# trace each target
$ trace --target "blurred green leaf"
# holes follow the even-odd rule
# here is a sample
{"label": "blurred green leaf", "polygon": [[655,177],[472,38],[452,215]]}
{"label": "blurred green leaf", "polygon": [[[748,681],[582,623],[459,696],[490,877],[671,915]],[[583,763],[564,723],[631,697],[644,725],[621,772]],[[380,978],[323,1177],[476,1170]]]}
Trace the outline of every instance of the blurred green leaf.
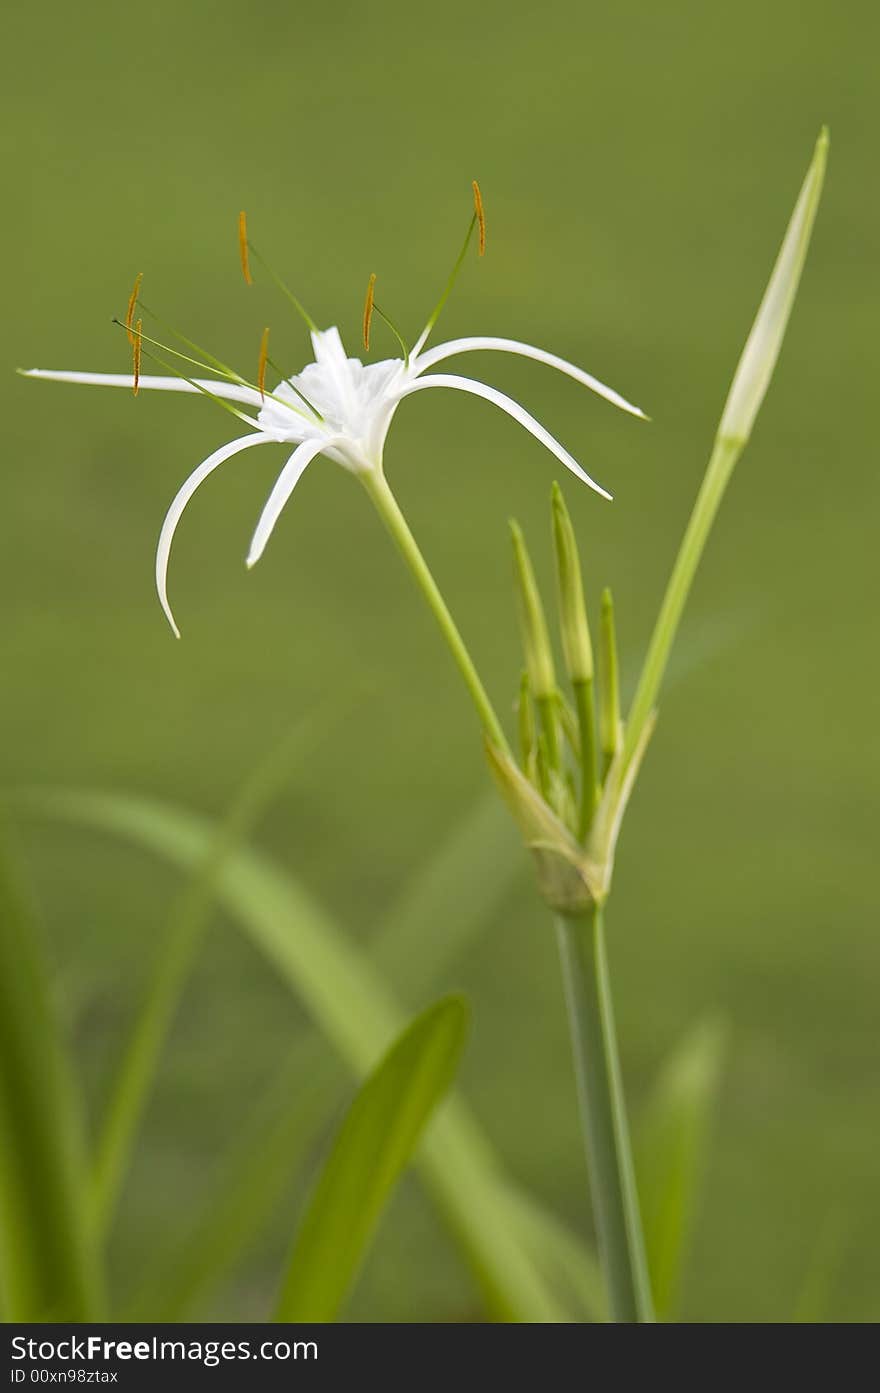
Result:
{"label": "blurred green leaf", "polygon": [[[331,1060],[315,1048],[319,1038],[310,1031],[296,1042],[279,1074],[243,1125],[241,1141],[222,1162],[204,1203],[185,1235],[179,1236],[172,1249],[155,1257],[126,1308],[126,1319],[181,1320],[221,1282],[268,1221],[289,1184],[297,1163],[329,1108],[343,1076]],[[379,966],[404,985],[407,1000],[414,999],[436,979],[476,933],[490,923],[498,902],[520,871],[519,857],[504,854],[516,845],[509,820],[496,797],[483,796],[402,889],[371,949]],[[302,1079],[309,1079],[305,1098],[302,1093]],[[419,953],[412,953],[412,943],[419,943]]]}
{"label": "blurred green leaf", "polygon": [[310,1032],[298,1039],[277,1071],[269,1088],[250,1112],[242,1117],[239,1133],[231,1151],[221,1158],[216,1173],[207,1183],[204,1198],[188,1226],[176,1230],[165,1247],[152,1256],[120,1318],[127,1321],[173,1321],[186,1319],[224,1280],[270,1222],[319,1129],[325,1124],[339,1100],[340,1070],[316,1033]]}
{"label": "blurred green leaf", "polygon": [[275,1317],[279,1322],[334,1321],[359,1270],[382,1213],[431,1116],[453,1081],[465,1040],[469,1012],[462,998],[450,997],[425,1011],[402,1033],[362,1085],[345,1118],[317,1182],[294,1247]]}
{"label": "blurred green leaf", "polygon": [[89,1320],[101,1315],[99,1270],[86,1221],[86,1184],[81,1115],[72,1071],[52,1008],[47,972],[35,920],[0,846],[0,1288],[6,1321]]}
{"label": "blurred green leaf", "polygon": [[647,1254],[658,1319],[671,1319],[675,1311],[683,1267],[696,1210],[705,1163],[711,1120],[720,1086],[725,1030],[717,1021],[705,1021],[688,1034],[664,1064],[640,1124],[636,1160]]}
{"label": "blurred green leaf", "polygon": [[[403,1026],[404,1017],[386,981],[370,961],[353,946],[331,918],[289,874],[252,849],[239,847],[220,869],[216,889],[218,897],[302,1001],[328,1040],[359,1076]],[[453,1099],[438,1118],[417,1158],[420,1171],[482,1287],[489,1308],[499,1319],[532,1322],[566,1320],[566,1313],[551,1293],[511,1221],[505,1181],[490,1147],[463,1104]],[[149,800],[124,795],[45,791],[18,800],[46,814],[125,836],[185,869],[201,860],[213,834],[212,823],[190,813]]]}
{"label": "blurred green leaf", "polygon": [[413,1000],[427,990],[479,932],[488,930],[502,898],[523,870],[518,840],[505,808],[492,789],[486,792],[404,885],[371,947],[376,961]]}
{"label": "blurred green leaf", "polygon": [[571,1229],[559,1220],[541,1204],[519,1187],[513,1187],[508,1195],[513,1223],[557,1297],[565,1303],[575,1321],[603,1322],[607,1320],[607,1302],[603,1278],[597,1259]]}
{"label": "blurred green leaf", "polygon": [[93,1169],[92,1200],[93,1223],[98,1233],[105,1232],[112,1218],[138,1126],[152,1086],[159,1058],[188,976],[209,923],[217,878],[224,863],[249,833],[269,803],[290,776],[291,766],[327,725],[332,712],[320,719],[309,718],[297,724],[270,756],[256,766],[191,868],[191,877],[173,905],[163,942],[155,959],[153,971],[114,1078],[97,1144]]}

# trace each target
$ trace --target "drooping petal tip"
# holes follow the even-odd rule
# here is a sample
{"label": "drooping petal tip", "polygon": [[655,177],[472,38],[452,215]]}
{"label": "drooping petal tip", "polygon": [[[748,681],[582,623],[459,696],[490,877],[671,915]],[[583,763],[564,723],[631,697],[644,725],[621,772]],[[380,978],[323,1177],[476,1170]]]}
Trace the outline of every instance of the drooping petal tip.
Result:
{"label": "drooping petal tip", "polygon": [[470,336],[442,343],[422,354],[418,345],[413,357],[418,357],[418,373],[421,374],[439,362],[462,353],[477,351],[502,352],[525,357],[553,368],[572,378],[620,409],[640,419],[651,420],[643,410],[629,401],[619,393],[573,363],[552,353],[525,342],[496,336]]}
{"label": "drooping petal tip", "polygon": [[450,374],[434,374],[411,381],[399,394],[401,399],[421,390],[440,387],[461,391],[481,398],[495,405],[522,426],[585,484],[608,500],[612,501],[612,495],[589,475],[572,455],[528,412],[514,400],[497,390],[477,380]]}
{"label": "drooping petal tip", "polygon": [[282,469],[271,491],[257,524],[246,559],[246,568],[251,569],[262,555],[280,515],[308,465],[331,442],[323,439],[305,441],[298,446]]}
{"label": "drooping petal tip", "polygon": [[255,445],[265,443],[270,438],[262,433],[257,432],[226,443],[208,457],[187,478],[172,501],[162,525],[156,551],[155,570],[156,587],[161,606],[176,637],[181,636],[171,609],[167,593],[167,575],[171,549],[177,526],[188,503],[201,484],[221,464],[238,453]]}

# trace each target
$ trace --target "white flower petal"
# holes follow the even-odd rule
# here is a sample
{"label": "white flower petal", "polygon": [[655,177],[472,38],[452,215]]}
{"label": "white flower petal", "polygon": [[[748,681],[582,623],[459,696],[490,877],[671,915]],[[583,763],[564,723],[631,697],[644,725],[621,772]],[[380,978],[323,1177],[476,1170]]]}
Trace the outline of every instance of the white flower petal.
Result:
{"label": "white flower petal", "polygon": [[608,500],[613,496],[590,477],[569,453],[535,418],[516,402],[499,391],[478,381],[460,376],[435,374],[429,377],[417,379],[409,384],[401,393],[402,398],[416,391],[434,387],[445,387],[463,391],[482,398],[494,404],[511,416],[557,457],[571,472]]}
{"label": "white flower petal", "polygon": [[260,558],[279,517],[307,466],[331,441],[326,439],[308,441],[299,445],[282,469],[265,505],[254,533],[247,558],[247,566],[252,567]]}
{"label": "white flower petal", "polygon": [[258,432],[237,438],[221,447],[200,464],[185,481],[174,498],[164,520],[157,545],[156,562],[156,584],[160,602],[176,637],[180,638],[180,632],[174,619],[167,596],[167,570],[173,538],[180,519],[190,499],[204,480],[221,464],[234,455],[254,445],[270,442],[271,436]]}
{"label": "white flower petal", "polygon": [[310,335],[316,363],[331,370],[344,371],[347,360],[347,355],[339,331],[335,325],[325,330],[313,330]]}
{"label": "white flower petal", "polygon": [[[191,382],[184,379],[161,375],[140,375],[139,380],[139,389],[152,389],[203,395],[201,387],[217,397],[259,406],[261,402],[259,391],[239,384],[209,379],[195,379]],[[31,369],[21,372],[24,376],[91,385],[117,386],[132,389],[134,380],[132,374],[109,374],[68,371]]]}
{"label": "white flower petal", "polygon": [[575,365],[551,353],[528,344],[505,338],[480,336],[464,338],[447,342],[427,351],[416,363],[416,372],[422,372],[444,359],[461,353],[473,351],[495,351],[506,352],[529,358],[559,370],[625,411],[646,420],[643,411],[597,379]]}

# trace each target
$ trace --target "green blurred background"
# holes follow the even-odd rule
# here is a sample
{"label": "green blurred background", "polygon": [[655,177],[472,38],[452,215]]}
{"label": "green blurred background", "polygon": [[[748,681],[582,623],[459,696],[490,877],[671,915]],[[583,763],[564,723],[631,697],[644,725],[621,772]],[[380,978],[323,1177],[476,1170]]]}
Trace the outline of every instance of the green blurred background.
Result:
{"label": "green blurred background", "polygon": [[[526,403],[616,495],[612,506],[573,483],[566,488],[595,601],[602,583],[615,586],[627,671],[635,670],[710,444],[725,392],[822,120],[832,127],[830,171],[806,276],[775,383],[708,548],[652,750],[621,843],[609,929],[628,1092],[636,1113],[664,1054],[707,1012],[731,1024],[724,1088],[683,1308],[692,1319],[787,1320],[822,1247],[836,1251],[825,1316],[869,1320],[880,1311],[876,883],[878,813],[875,347],[878,312],[877,8],[873,3],[595,4],[295,5],[51,3],[7,15],[3,81],[4,247],[2,780],[136,789],[215,813],[295,719],[351,691],[357,699],[330,739],[314,745],[260,835],[365,942],[397,891],[485,793],[475,718],[428,616],[360,490],[329,461],[311,469],[254,573],[241,564],[253,524],[282,454],[243,455],[201,492],[179,535],[170,582],[184,641],[174,643],[153,594],[152,555],[163,511],[184,475],[235,429],[209,402],[25,382],[15,365],[125,371],[126,343],[110,323],[141,269],[146,298],[194,338],[249,371],[264,322],[286,363],[304,359],[304,336],[266,284],[247,292],[237,267],[237,210],[322,324],[337,323],[354,351],[367,273],[377,270],[384,306],[414,333],[433,302],[464,231],[473,176],[481,180],[489,220],[489,255],[469,263],[443,318],[442,337],[477,332],[523,337],[577,360],[647,408],[655,420],[644,427],[539,366],[501,358],[462,362]],[[548,582],[550,456],[487,404],[438,391],[403,407],[388,444],[387,470],[499,704],[509,711],[519,669],[505,519],[520,517]],[[299,1022],[287,991],[219,916],[167,1050],[114,1241],[117,1282],[125,1290],[158,1240],[170,1243]],[[437,987],[463,987],[475,1005],[464,1087],[512,1171],[586,1232],[589,1223],[554,945],[524,859],[504,906]],[[173,873],[112,842],[30,823],[23,838],[58,968],[58,995],[97,1108],[177,885]],[[355,1319],[458,1320],[480,1312],[471,1283],[413,1180],[400,1191],[351,1307]],[[264,1313],[302,1194],[298,1179],[264,1244],[206,1314],[248,1319]]]}

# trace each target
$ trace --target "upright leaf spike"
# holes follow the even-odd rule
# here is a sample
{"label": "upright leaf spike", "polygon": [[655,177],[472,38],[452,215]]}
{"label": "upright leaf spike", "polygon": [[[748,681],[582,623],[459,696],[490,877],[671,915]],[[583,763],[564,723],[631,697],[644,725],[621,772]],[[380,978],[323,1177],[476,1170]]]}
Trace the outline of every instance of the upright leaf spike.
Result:
{"label": "upright leaf spike", "polygon": [[706,542],[734,468],[748,440],[776,364],[803,269],[823,185],[829,142],[827,127],[822,129],[767,287],[733,379],[710,460],[669,579],[627,721],[624,759],[632,760],[643,730],[655,705],[678,627]]}
{"label": "upright leaf spike", "polygon": [[558,772],[561,761],[556,694],[557,690],[554,661],[543,607],[522,531],[515,521],[511,519],[510,526],[514,559],[514,573],[521,633],[531,690],[537,705],[544,741],[547,768]]}
{"label": "upright leaf spike", "polygon": [[517,709],[521,762],[523,770],[529,778],[534,766],[536,747],[536,733],[533,707],[528,670],[524,670],[521,677]]}
{"label": "upright leaf spike", "polygon": [[602,754],[602,780],[604,781],[619,746],[621,730],[619,687],[619,670],[613,599],[611,589],[607,588],[602,592],[600,616],[600,694],[599,711],[600,743]]}
{"label": "upright leaf spike", "polygon": [[553,533],[556,562],[561,635],[567,671],[574,691],[578,725],[581,781],[577,830],[582,841],[586,837],[599,796],[598,766],[596,744],[593,652],[586,610],[579,555],[572,525],[560,486],[554,482],[552,494]]}
{"label": "upright leaf spike", "polygon": [[568,675],[573,684],[591,681],[594,674],[592,645],[586,611],[579,555],[571,521],[560,486],[555,481],[552,490],[552,515],[554,547],[556,559],[561,638]]}

